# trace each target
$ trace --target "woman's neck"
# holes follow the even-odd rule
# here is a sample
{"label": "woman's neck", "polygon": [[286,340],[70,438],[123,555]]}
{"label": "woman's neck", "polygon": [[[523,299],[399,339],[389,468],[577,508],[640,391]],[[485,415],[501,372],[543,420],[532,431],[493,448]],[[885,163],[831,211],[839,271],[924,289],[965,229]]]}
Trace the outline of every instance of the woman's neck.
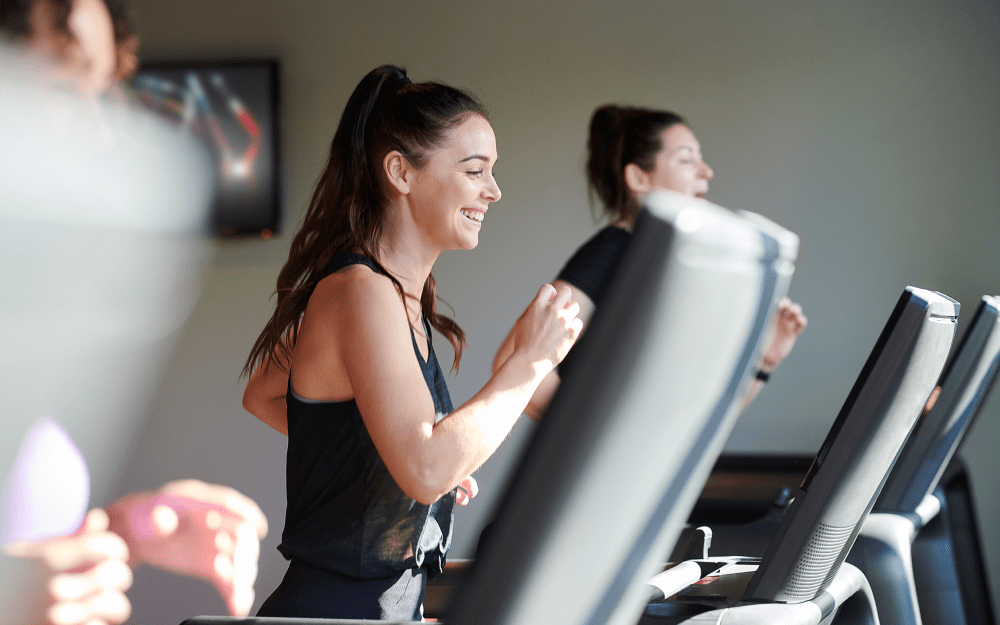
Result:
{"label": "woman's neck", "polygon": [[633,231],[639,213],[641,209],[641,205],[634,198],[626,203],[626,205],[616,212],[611,223],[612,226],[623,229],[629,232]]}
{"label": "woman's neck", "polygon": [[636,217],[632,216],[630,217],[623,217],[611,223],[611,225],[615,227],[623,229],[629,232],[633,231],[635,225]]}
{"label": "woman's neck", "polygon": [[379,249],[379,262],[385,270],[398,280],[403,287],[405,293],[419,299],[422,292],[423,286],[431,272],[436,255],[432,258],[417,254],[412,254],[412,250],[402,249],[391,244],[380,244]]}
{"label": "woman's neck", "polygon": [[426,281],[440,252],[426,244],[416,229],[398,221],[394,223],[388,223],[383,229],[383,235],[378,247],[379,263],[399,281],[407,295],[414,297],[419,302]]}

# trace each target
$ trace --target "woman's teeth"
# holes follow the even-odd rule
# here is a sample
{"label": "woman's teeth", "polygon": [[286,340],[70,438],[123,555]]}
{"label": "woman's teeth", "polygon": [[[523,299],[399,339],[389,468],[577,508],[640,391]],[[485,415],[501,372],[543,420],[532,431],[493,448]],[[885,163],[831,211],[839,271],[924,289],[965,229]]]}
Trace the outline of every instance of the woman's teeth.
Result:
{"label": "woman's teeth", "polygon": [[461,210],[461,214],[466,217],[477,222],[481,223],[484,217],[484,213],[476,211],[476,212]]}

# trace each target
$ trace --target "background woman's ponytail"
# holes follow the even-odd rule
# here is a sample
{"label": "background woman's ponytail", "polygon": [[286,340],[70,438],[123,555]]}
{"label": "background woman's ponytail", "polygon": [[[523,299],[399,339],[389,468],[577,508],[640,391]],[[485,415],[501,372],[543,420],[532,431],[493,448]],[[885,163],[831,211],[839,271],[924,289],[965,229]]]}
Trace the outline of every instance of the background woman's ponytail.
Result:
{"label": "background woman's ponytail", "polygon": [[605,105],[595,111],[589,124],[587,174],[591,198],[595,192],[608,210],[624,206],[627,201],[627,187],[618,183],[621,176],[620,170],[624,167],[622,163],[622,146],[624,139],[624,118],[627,111],[615,105]]}

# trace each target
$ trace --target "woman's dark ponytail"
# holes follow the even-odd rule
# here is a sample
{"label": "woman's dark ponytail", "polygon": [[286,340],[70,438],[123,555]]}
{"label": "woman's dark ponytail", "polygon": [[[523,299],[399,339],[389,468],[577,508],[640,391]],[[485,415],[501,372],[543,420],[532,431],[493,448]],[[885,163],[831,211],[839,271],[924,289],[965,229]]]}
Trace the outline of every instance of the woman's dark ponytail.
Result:
{"label": "woman's dark ponytail", "polygon": [[606,208],[625,206],[628,189],[624,184],[620,170],[624,167],[622,163],[622,144],[624,140],[624,119],[626,111],[616,105],[606,105],[597,109],[593,114],[589,128],[587,173],[590,194],[597,193]]}
{"label": "woman's dark ponytail", "polygon": [[[373,160],[374,155],[371,149],[372,130],[379,122],[381,117],[380,113],[391,106],[391,101],[397,94],[402,85],[411,83],[404,70],[390,64],[375,69],[363,78],[354,91],[345,108],[340,128],[349,130],[342,139],[346,144],[345,162],[348,172],[354,179],[351,186],[362,190],[376,198],[380,195],[376,168],[381,165]],[[338,142],[335,134],[334,143]]]}

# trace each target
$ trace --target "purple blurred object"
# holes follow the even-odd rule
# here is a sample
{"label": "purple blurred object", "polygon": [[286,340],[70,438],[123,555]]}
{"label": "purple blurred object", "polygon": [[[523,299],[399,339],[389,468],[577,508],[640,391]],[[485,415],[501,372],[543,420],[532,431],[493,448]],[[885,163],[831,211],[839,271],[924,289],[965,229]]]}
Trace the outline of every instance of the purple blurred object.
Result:
{"label": "purple blurred object", "polygon": [[0,501],[0,546],[22,540],[35,540],[74,533],[80,526],[86,513],[89,499],[89,476],[85,460],[67,432],[54,419],[46,417],[38,421],[28,432],[13,465]]}

